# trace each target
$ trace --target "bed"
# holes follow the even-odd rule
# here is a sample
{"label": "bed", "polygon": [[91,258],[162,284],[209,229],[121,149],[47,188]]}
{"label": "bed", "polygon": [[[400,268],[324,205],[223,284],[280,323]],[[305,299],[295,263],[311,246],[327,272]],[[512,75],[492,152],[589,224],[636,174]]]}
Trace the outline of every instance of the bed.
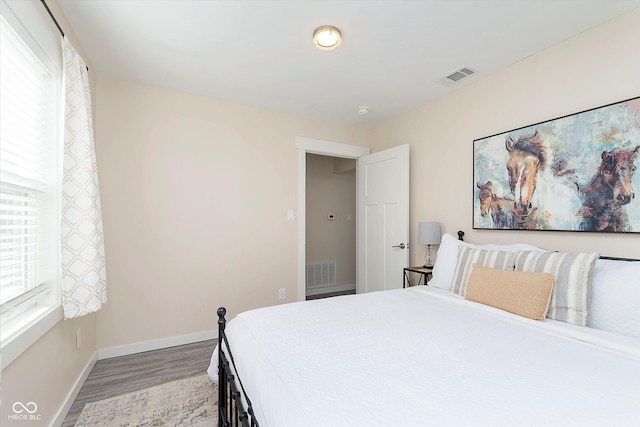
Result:
{"label": "bed", "polygon": [[[269,427],[342,426],[612,426],[640,425],[640,262],[598,258],[598,253],[579,256],[548,252],[526,245],[478,245],[456,242],[452,236],[444,235],[431,282],[425,286],[316,300],[256,309],[239,314],[227,324],[224,319],[225,309],[218,310],[220,335],[208,372],[212,379],[219,381],[219,424]],[[528,274],[545,282],[546,293],[539,298],[527,291],[526,300],[547,300],[542,321],[509,311],[521,311],[521,300],[513,307],[501,300],[507,288],[521,293],[523,286],[508,288]],[[483,287],[486,282],[497,283],[502,275],[508,276],[496,303],[475,301],[495,294],[495,289]],[[589,279],[581,288],[568,290],[580,296],[563,295],[562,280],[574,281],[581,274]],[[543,260],[547,268],[560,258],[565,264],[552,273],[535,271]],[[580,300],[586,304],[587,316],[563,312],[562,304],[570,306],[569,312],[580,306]],[[452,291],[462,281],[467,288]],[[566,258],[571,258],[572,268],[566,269]],[[579,257],[583,269],[575,269]],[[472,297],[479,288],[481,297]],[[495,268],[501,262],[506,268]]]}

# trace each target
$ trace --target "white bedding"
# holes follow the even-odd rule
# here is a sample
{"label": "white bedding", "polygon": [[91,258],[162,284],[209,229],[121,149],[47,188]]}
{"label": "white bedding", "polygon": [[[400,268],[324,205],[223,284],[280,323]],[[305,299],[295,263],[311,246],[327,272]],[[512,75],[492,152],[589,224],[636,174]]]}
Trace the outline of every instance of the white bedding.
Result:
{"label": "white bedding", "polygon": [[[405,289],[295,303],[243,312],[228,323],[226,330],[238,370],[261,427],[348,426],[620,426],[640,425],[640,341],[554,321],[538,322],[465,300],[447,291],[422,286]],[[217,376],[217,357],[215,353],[208,373],[213,379]]]}

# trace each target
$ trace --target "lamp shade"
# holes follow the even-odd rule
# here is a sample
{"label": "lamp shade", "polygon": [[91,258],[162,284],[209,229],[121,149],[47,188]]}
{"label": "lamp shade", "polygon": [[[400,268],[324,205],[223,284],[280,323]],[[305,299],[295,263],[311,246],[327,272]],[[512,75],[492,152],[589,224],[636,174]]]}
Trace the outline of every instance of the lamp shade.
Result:
{"label": "lamp shade", "polygon": [[440,224],[437,222],[420,222],[419,225],[418,236],[418,240],[417,240],[419,244],[432,245],[439,244],[441,241],[441,235]]}

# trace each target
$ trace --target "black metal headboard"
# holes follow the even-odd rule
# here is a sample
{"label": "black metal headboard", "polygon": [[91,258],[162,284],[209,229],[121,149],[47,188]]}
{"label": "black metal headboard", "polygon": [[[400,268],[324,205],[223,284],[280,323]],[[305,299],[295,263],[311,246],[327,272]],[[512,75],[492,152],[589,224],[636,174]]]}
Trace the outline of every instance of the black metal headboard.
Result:
{"label": "black metal headboard", "polygon": [[598,257],[601,259],[610,260],[626,261],[635,262],[640,261],[640,259],[629,258],[617,257],[603,256]]}
{"label": "black metal headboard", "polygon": [[[612,260],[623,261],[630,261],[632,262],[636,261],[640,261],[640,259],[628,258],[616,257],[604,256],[600,256],[600,259]],[[464,231],[460,230],[457,232],[458,238],[458,240],[463,241],[463,238],[465,234]]]}

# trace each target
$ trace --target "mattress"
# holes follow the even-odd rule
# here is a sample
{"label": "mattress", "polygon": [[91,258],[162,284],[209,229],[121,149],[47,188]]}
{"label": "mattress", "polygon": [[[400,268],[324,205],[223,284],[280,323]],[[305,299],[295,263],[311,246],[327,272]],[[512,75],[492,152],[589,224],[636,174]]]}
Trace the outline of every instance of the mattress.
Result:
{"label": "mattress", "polygon": [[[226,330],[238,372],[261,427],[348,426],[602,426],[640,425],[640,340],[552,321],[538,322],[465,300],[447,291],[421,286],[410,288],[281,305],[241,313],[228,323]],[[208,373],[214,380],[217,376],[217,357],[215,353]]]}

